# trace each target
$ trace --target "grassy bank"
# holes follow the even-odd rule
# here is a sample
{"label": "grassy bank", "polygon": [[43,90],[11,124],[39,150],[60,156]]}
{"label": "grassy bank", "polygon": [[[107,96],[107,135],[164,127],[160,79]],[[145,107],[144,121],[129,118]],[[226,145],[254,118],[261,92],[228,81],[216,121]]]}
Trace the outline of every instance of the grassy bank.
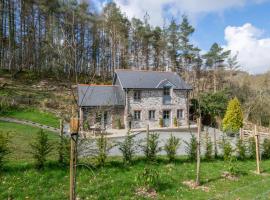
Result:
{"label": "grassy bank", "polygon": [[14,118],[23,120],[27,120],[31,121],[45,125],[51,126],[57,128],[59,128],[59,118],[54,115],[54,114],[46,112],[41,111],[36,109],[30,108],[26,109],[14,109],[6,112],[2,114],[2,116]]}
{"label": "grassy bank", "polygon": [[[30,149],[30,145],[34,140],[39,130],[38,128],[32,127],[25,125],[17,124],[13,123],[3,122],[0,121],[0,130],[9,134],[10,142],[11,153],[8,160],[17,163],[24,162],[31,163],[32,161],[31,155],[29,153]],[[48,133],[49,138],[52,143],[57,143],[57,142],[59,138],[57,134],[47,131],[44,132]],[[52,154],[51,153],[50,159],[55,160],[57,155],[56,156],[57,150],[55,149]]]}

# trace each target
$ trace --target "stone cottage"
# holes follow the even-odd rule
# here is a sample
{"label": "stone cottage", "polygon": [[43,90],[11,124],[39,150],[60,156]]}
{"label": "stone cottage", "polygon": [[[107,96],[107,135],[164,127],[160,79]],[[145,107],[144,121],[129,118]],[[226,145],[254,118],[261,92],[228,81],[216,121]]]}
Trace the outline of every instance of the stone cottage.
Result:
{"label": "stone cottage", "polygon": [[115,70],[112,85],[94,85],[78,84],[78,101],[80,108],[80,118],[82,122],[87,122],[88,126],[93,127],[97,124],[106,129],[123,128],[132,128],[130,129],[144,128],[149,124],[149,128],[170,127],[174,127],[177,121],[177,126],[182,126],[187,125],[189,118],[189,112],[188,104],[189,92],[193,89],[182,80],[180,76],[173,72],[149,71],[121,70]]}

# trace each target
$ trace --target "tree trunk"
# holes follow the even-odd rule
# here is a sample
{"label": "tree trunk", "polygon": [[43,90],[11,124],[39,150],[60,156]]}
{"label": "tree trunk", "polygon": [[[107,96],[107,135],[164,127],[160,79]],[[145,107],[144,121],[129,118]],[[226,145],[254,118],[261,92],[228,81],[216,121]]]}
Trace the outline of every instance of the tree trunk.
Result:
{"label": "tree trunk", "polygon": [[200,145],[201,129],[201,117],[199,117],[197,121],[198,128],[197,135],[197,162],[196,177],[196,185],[199,186],[200,184]]}

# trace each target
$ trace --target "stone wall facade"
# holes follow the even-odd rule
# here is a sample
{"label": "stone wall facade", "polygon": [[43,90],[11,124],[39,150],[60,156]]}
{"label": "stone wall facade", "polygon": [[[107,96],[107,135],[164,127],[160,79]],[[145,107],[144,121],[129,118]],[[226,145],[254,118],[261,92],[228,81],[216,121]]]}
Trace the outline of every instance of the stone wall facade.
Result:
{"label": "stone wall facade", "polygon": [[[174,127],[174,118],[177,117],[177,110],[183,110],[183,117],[177,120],[179,126],[183,125],[187,125],[188,121],[187,102],[187,91],[175,90],[171,90],[171,104],[163,104],[163,90],[154,89],[152,90],[141,90],[141,100],[134,100],[134,90],[128,91],[127,96],[127,100],[129,105],[128,112],[132,115],[132,119],[131,128],[145,128],[149,124],[149,128],[155,128],[160,127],[159,122],[161,117],[163,119],[163,111],[166,110],[170,111],[169,127]],[[141,111],[141,120],[135,120],[134,118],[134,111]],[[155,117],[153,120],[149,120],[149,110],[155,110]]]}
{"label": "stone wall facade", "polygon": [[[187,91],[175,90],[171,90],[171,104],[163,104],[163,90],[157,89],[147,90],[140,90],[141,96],[141,100],[134,100],[134,90],[129,90],[126,94],[126,103],[129,107],[120,106],[116,107],[85,107],[81,108],[81,115],[80,117],[83,122],[83,124],[87,124],[88,127],[94,127],[97,123],[97,115],[100,115],[101,118],[100,123],[102,128],[111,129],[117,129],[117,122],[120,118],[122,128],[128,128],[129,126],[127,120],[127,116],[129,113],[132,117],[131,124],[131,129],[140,128],[145,128],[149,124],[149,128],[156,128],[160,127],[160,118],[163,118],[163,111],[168,110],[170,114],[169,125],[168,127],[174,127],[174,118],[177,117],[177,110],[182,110],[183,114],[183,117],[177,120],[179,126],[187,125],[188,121],[187,102]],[[149,111],[154,109],[156,118],[149,120]],[[141,115],[139,120],[134,119],[134,111],[140,111]],[[104,126],[104,116],[106,112],[107,118],[107,122]]]}
{"label": "stone wall facade", "polygon": [[[117,125],[118,118],[119,120],[120,118],[121,126],[124,127],[124,107],[122,106],[118,106],[120,107],[106,107],[102,108],[98,107],[85,107],[81,108],[81,113],[80,120],[81,118],[83,124],[89,128],[99,124],[101,125],[101,128],[110,129],[114,129],[118,128]],[[106,115],[107,115],[106,119],[107,123],[104,123],[105,114]]]}

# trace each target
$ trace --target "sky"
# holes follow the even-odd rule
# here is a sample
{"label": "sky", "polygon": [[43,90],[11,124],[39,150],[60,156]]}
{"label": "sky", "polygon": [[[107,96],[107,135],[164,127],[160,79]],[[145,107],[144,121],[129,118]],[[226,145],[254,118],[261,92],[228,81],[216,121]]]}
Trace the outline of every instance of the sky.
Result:
{"label": "sky", "polygon": [[[180,22],[183,14],[187,15],[191,23],[194,27],[195,31],[191,38],[192,42],[204,52],[208,51],[213,43],[216,42],[226,49],[232,50],[232,54],[238,54],[238,59],[241,69],[253,74],[260,74],[270,70],[270,0],[113,0],[120,8],[125,15],[130,18],[135,17],[143,19],[146,11],[150,18],[150,24],[153,26],[162,26],[167,23],[173,18]],[[112,0],[90,0],[97,9],[101,10],[105,3]]]}

